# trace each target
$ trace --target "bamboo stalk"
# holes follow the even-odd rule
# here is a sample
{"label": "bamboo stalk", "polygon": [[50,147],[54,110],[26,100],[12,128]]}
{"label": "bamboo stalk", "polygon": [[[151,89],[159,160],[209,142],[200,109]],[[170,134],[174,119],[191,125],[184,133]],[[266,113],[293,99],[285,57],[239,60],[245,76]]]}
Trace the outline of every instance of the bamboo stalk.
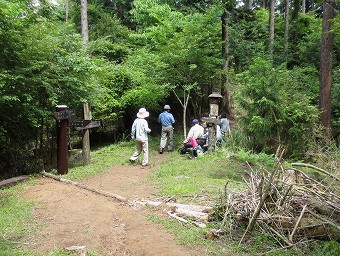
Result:
{"label": "bamboo stalk", "polygon": [[293,238],[293,237],[297,229],[297,228],[299,225],[306,209],[307,205],[304,205],[304,206],[296,223],[292,232],[289,236],[288,238],[291,243]]}
{"label": "bamboo stalk", "polygon": [[293,246],[293,244],[291,243],[283,236],[273,228],[269,226],[269,229],[277,236],[281,239],[289,246]]}
{"label": "bamboo stalk", "polygon": [[276,173],[276,169],[275,168],[271,175],[262,197],[247,227],[239,243],[240,246],[245,236],[248,232],[252,230],[256,222],[257,217],[258,217],[266,199],[269,193],[270,187],[271,187],[271,183],[273,180]]}
{"label": "bamboo stalk", "polygon": [[300,163],[293,163],[290,165],[295,166],[299,166],[308,167],[318,171],[331,177],[337,181],[339,182],[340,180],[339,178],[332,174],[318,167],[314,166],[310,164]]}

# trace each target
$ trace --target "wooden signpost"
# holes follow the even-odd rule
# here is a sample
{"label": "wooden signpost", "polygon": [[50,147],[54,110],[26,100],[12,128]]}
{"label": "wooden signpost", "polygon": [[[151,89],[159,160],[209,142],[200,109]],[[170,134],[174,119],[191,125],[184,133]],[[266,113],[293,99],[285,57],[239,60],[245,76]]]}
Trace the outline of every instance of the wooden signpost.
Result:
{"label": "wooden signpost", "polygon": [[56,107],[56,111],[54,114],[55,120],[56,118],[57,134],[57,168],[58,174],[66,174],[68,171],[68,150],[67,152],[68,147],[67,138],[67,127],[68,123],[69,115],[68,107],[65,105],[57,105]]}
{"label": "wooden signpost", "polygon": [[58,174],[66,174],[68,171],[68,140],[67,142],[68,134],[68,126],[74,127],[77,130],[83,130],[82,143],[82,149],[83,161],[84,165],[89,165],[91,161],[90,160],[90,146],[89,129],[101,126],[101,121],[92,121],[91,112],[88,103],[84,103],[83,107],[84,113],[84,119],[80,120],[75,120],[75,110],[68,110],[68,107],[65,105],[56,105],[56,112],[53,114],[56,120],[57,132],[57,170]]}

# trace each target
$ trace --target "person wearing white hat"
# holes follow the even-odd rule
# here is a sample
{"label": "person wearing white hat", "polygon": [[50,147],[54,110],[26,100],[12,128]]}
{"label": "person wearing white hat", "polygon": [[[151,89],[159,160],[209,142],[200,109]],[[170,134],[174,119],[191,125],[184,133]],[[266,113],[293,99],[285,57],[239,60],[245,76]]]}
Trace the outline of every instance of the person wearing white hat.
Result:
{"label": "person wearing white hat", "polygon": [[151,131],[148,126],[148,122],[144,119],[149,116],[149,112],[144,108],[140,108],[138,114],[137,112],[137,117],[134,121],[131,131],[131,138],[136,140],[136,146],[137,150],[134,153],[130,158],[130,162],[135,162],[143,150],[143,155],[142,166],[147,166],[148,164],[148,135]]}
{"label": "person wearing white hat", "polygon": [[165,105],[164,107],[164,111],[159,115],[158,122],[162,124],[161,137],[159,152],[161,155],[167,143],[168,138],[169,138],[168,145],[168,151],[172,151],[173,149],[173,129],[174,131],[173,125],[175,122],[175,120],[173,116],[170,112],[170,108],[171,109],[169,105]]}

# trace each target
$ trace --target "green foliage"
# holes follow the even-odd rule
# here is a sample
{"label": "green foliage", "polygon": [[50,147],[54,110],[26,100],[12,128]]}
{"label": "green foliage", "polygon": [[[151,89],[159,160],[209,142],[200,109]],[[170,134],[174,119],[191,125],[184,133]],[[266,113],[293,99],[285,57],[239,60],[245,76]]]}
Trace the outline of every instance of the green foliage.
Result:
{"label": "green foliage", "polygon": [[333,118],[332,119],[334,130],[335,134],[336,133],[340,132],[340,101],[337,99],[340,99],[340,68],[338,68],[334,70],[333,78],[332,93],[332,106],[331,104],[332,114]]}
{"label": "green foliage", "polygon": [[320,255],[329,256],[335,256],[340,254],[340,245],[338,242],[334,241],[330,241],[323,244],[320,243],[316,245],[313,249],[314,250],[310,252],[309,255],[314,256]]}
{"label": "green foliage", "polygon": [[234,157],[240,162],[246,162],[250,165],[252,166],[256,165],[261,169],[268,169],[268,168],[273,166],[275,162],[274,156],[263,153],[256,154],[253,152],[245,151],[241,149],[242,150],[237,151],[234,153]]}
{"label": "green foliage", "polygon": [[[252,147],[259,151],[264,150],[268,152],[275,152],[277,145],[282,144],[288,147],[291,154],[301,153],[307,151],[304,146],[312,127],[317,124],[318,113],[317,108],[312,105],[311,99],[315,99],[317,95],[314,94],[317,77],[316,72],[310,72],[310,68],[295,69],[291,71],[281,68],[273,68],[270,61],[260,58],[256,58],[249,70],[238,75],[238,79],[240,86],[238,97],[240,106],[244,112],[240,118],[242,127],[246,133],[253,141]],[[308,74],[308,79],[305,75]]]}
{"label": "green foliage", "polygon": [[94,115],[105,122],[105,126],[114,127],[118,125],[117,122],[124,112],[135,116],[135,111],[142,106],[146,106],[150,110],[158,110],[160,101],[161,103],[168,92],[162,87],[163,80],[161,70],[165,68],[165,64],[161,61],[157,55],[151,53],[144,49],[134,51],[134,55],[128,56],[124,62],[118,65],[108,65],[103,62],[104,65],[100,72],[102,74],[96,79],[100,79],[101,86],[92,101]]}
{"label": "green foliage", "polygon": [[[188,85],[195,85],[195,90],[191,90],[188,111],[188,116],[203,116],[209,107],[207,97],[211,92],[224,86],[222,79],[228,78],[228,88],[233,109],[241,116],[242,124],[228,144],[235,148],[247,146],[251,150],[273,152],[278,143],[287,145],[291,155],[303,154],[307,149],[309,136],[315,136],[317,127],[318,83],[319,50],[322,20],[313,12],[302,14],[289,27],[288,57],[284,56],[284,39],[285,23],[281,12],[275,14],[275,34],[273,62],[268,62],[265,55],[268,41],[268,10],[263,8],[248,10],[237,5],[237,1],[194,1],[148,0],[88,1],[89,41],[86,50],[80,36],[80,1],[70,1],[69,19],[65,23],[65,9],[63,5],[56,5],[46,0],[40,0],[38,6],[27,0],[5,0],[0,3],[0,155],[1,170],[9,170],[18,173],[34,171],[37,158],[50,167],[54,160],[53,149],[55,122],[51,116],[56,104],[66,104],[71,108],[80,109],[82,102],[88,101],[92,108],[93,117],[104,121],[103,133],[125,131],[138,107],[146,106],[151,110],[159,110],[165,101],[176,108],[180,107],[173,92],[181,97],[181,89]],[[339,130],[339,108],[337,99],[339,95],[338,67],[340,50],[337,16],[332,22],[334,34],[334,80],[332,94],[332,120],[335,135]],[[223,62],[221,51],[221,14],[226,14],[228,53],[228,75],[221,69]],[[240,84],[239,98],[233,95]],[[174,113],[181,113],[180,109],[174,109]],[[241,79],[235,82],[234,75]]]}
{"label": "green foliage", "polygon": [[229,30],[230,50],[229,48],[230,53],[229,60],[232,64],[232,68],[239,72],[248,68],[251,64],[254,57],[259,54],[265,52],[266,48],[266,41],[268,37],[268,30],[267,25],[269,17],[268,15],[268,11],[264,9],[260,9],[253,13],[247,14],[249,15],[236,20],[229,19],[227,24],[230,24]]}
{"label": "green foliage", "polygon": [[[95,63],[83,49],[82,41],[71,25],[54,21],[47,21],[43,17],[37,18],[37,14],[31,12],[23,5],[19,12],[28,14],[21,19],[18,13],[12,20],[1,23],[0,36],[6,36],[11,34],[11,42],[4,40],[0,52],[1,61],[0,65],[0,124],[1,144],[0,148],[1,156],[1,170],[10,170],[11,175],[24,172],[29,173],[36,170],[35,162],[37,158],[45,158],[45,161],[49,161],[47,155],[49,143],[45,141],[46,136],[52,136],[46,133],[55,123],[51,116],[57,104],[65,104],[70,108],[81,106],[83,101],[89,98],[96,85],[95,75],[98,69]],[[12,5],[8,5],[3,11],[11,11]],[[1,177],[5,177],[10,174],[1,173]]]}
{"label": "green foliage", "polygon": [[[161,24],[165,24],[171,20],[173,25],[180,24],[178,23],[181,19],[182,15],[180,12],[172,12],[170,6],[166,4],[162,4],[157,0],[134,0],[134,7],[132,11],[133,18],[137,25],[143,28],[151,29],[156,26]],[[178,26],[174,26],[173,28],[167,27],[172,30],[176,30]]]}
{"label": "green foliage", "polygon": [[97,57],[101,57],[113,62],[114,63],[122,63],[127,56],[131,53],[131,48],[130,50],[129,45],[118,43],[113,43],[110,36],[105,36],[107,37],[102,37],[90,42],[89,43],[89,47],[88,51],[93,55]]}
{"label": "green foliage", "polygon": [[[211,83],[212,75],[211,70],[216,69],[221,63],[219,47],[219,40],[215,36],[220,29],[218,19],[219,11],[215,9],[208,10],[206,14],[201,14],[197,13],[184,15],[177,11],[172,10],[168,5],[155,1],[135,1],[135,6],[133,13],[137,23],[141,26],[138,35],[135,35],[135,39],[138,43],[142,43],[147,49],[159,58],[165,65],[159,74],[167,83],[178,86],[197,83],[200,87],[199,92],[206,91],[205,86]],[[192,94],[192,101],[194,102],[203,98],[198,94]]]}
{"label": "green foliage", "polygon": [[[298,42],[289,45],[289,57],[288,66],[296,65],[297,66],[310,66],[314,65],[315,68],[318,68],[318,65],[320,57],[320,51],[321,29],[321,19],[316,19],[311,15],[307,15],[301,14],[299,21],[299,34],[297,38]],[[292,25],[296,27],[296,24]]]}

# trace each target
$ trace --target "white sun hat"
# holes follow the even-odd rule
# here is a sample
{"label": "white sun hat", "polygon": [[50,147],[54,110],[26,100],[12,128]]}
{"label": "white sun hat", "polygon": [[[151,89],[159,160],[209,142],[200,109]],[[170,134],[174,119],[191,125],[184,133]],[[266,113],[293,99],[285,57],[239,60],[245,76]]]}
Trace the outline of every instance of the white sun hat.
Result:
{"label": "white sun hat", "polygon": [[145,110],[147,109],[144,108],[140,108],[138,114],[137,112],[137,117],[140,118],[145,118],[149,116],[149,112]]}

